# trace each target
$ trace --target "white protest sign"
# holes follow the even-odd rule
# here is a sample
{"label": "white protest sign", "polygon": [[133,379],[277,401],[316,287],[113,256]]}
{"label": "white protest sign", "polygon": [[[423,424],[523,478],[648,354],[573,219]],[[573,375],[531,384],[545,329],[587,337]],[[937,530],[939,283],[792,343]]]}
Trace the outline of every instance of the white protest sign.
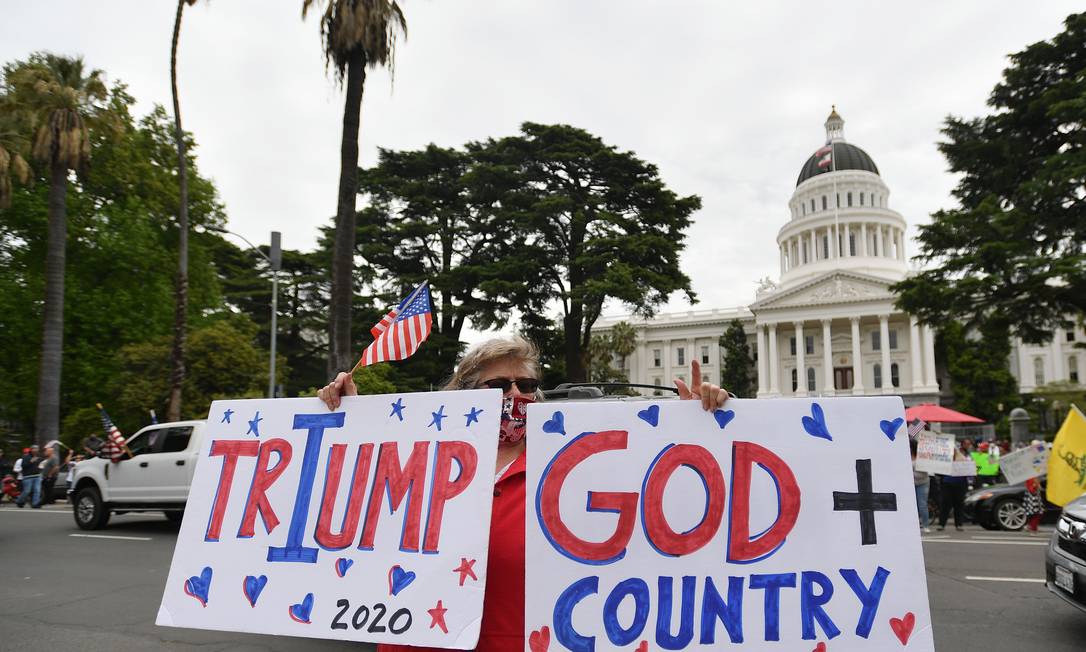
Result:
{"label": "white protest sign", "polygon": [[706,413],[697,401],[635,401],[546,403],[529,406],[526,531],[526,646],[531,652],[556,651],[695,649],[879,651],[931,652],[934,648],[907,435],[900,397],[728,401],[724,409]]}
{"label": "white protest sign", "polygon": [[1009,484],[1021,483],[1030,478],[1038,477],[1047,473],[1049,453],[1045,443],[1037,443],[1016,451],[1000,456],[1000,468]]}
{"label": "white protest sign", "polygon": [[957,447],[954,435],[934,433],[929,431],[922,431],[917,438],[916,470],[920,471],[944,475],[954,475],[953,470],[954,454]]}
{"label": "white protest sign", "polygon": [[480,631],[501,398],[500,390],[487,390],[345,397],[339,410],[331,412],[316,398],[219,401],[212,404],[157,621],[159,625],[466,649],[474,648]]}
{"label": "white protest sign", "polygon": [[977,469],[976,462],[971,458],[967,458],[965,459],[956,459],[953,461],[949,475],[953,476],[968,477],[973,477],[977,475]]}

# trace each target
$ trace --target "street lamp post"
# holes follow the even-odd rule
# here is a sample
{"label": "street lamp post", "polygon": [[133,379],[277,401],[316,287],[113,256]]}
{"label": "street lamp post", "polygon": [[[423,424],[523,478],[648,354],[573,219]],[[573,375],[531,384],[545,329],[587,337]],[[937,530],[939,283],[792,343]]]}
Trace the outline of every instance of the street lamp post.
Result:
{"label": "street lamp post", "polygon": [[256,246],[241,234],[219,227],[205,227],[206,230],[233,235],[241,239],[254,251],[268,262],[272,275],[272,288],[270,338],[270,351],[268,389],[267,395],[270,399],[275,397],[277,326],[277,310],[278,272],[281,268],[281,233],[277,231],[271,231],[269,251],[270,255],[266,255]]}

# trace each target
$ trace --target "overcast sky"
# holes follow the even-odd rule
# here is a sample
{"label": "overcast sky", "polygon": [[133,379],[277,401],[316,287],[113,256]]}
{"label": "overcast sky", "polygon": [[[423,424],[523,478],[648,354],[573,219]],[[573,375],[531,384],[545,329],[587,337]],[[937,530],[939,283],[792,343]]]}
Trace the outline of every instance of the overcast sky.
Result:
{"label": "overcast sky", "polygon": [[[891,192],[889,206],[904,214],[912,235],[934,210],[950,205],[954,181],[935,145],[946,115],[979,116],[1011,53],[1056,34],[1081,3],[1000,1],[877,3],[846,0],[831,2],[616,1],[400,0],[409,24],[409,39],[398,44],[394,85],[385,71],[371,72],[366,84],[361,127],[361,164],[372,165],[378,148],[415,149],[432,142],[445,146],[513,134],[521,122],[566,123],[585,129],[657,165],[666,184],[678,193],[701,195],[704,204],[689,231],[682,265],[699,297],[698,310],[750,304],[759,277],[780,275],[776,233],[789,216],[787,207],[801,164],[824,140],[823,123],[833,103],[846,121],[845,137],[871,154]],[[230,227],[257,243],[267,243],[270,230],[282,231],[284,247],[307,250],[335,211],[343,96],[325,72],[316,16],[301,22],[301,0],[202,0],[186,10],[178,59],[183,125],[196,136],[199,169],[215,181],[226,206]],[[169,49],[176,4],[165,0],[4,2],[0,24],[0,62],[24,57],[37,49],[85,57],[87,63],[128,84],[142,115],[155,103],[170,106]],[[674,296],[667,310],[687,310],[686,299]]]}

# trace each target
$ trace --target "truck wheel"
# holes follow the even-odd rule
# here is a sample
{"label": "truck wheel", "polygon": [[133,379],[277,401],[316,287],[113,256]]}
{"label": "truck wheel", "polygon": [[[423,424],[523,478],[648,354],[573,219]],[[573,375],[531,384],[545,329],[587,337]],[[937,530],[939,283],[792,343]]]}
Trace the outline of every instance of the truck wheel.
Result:
{"label": "truck wheel", "polygon": [[89,486],[77,491],[74,503],[73,512],[74,518],[78,527],[85,530],[94,530],[102,528],[108,523],[110,512],[105,505],[97,488]]}
{"label": "truck wheel", "polygon": [[181,523],[183,518],[184,512],[183,510],[168,510],[163,512],[166,518],[171,524],[179,526]]}

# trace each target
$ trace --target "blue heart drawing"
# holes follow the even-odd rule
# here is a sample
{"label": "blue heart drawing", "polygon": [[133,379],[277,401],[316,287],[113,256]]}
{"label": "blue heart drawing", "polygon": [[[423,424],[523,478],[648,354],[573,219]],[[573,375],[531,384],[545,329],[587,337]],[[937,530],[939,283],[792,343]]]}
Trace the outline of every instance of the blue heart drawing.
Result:
{"label": "blue heart drawing", "polygon": [[654,404],[643,410],[637,412],[637,416],[644,421],[654,427],[658,426],[659,418],[659,411],[660,413],[659,405]]}
{"label": "blue heart drawing", "polygon": [[344,558],[338,558],[335,563],[335,567],[337,575],[342,578],[353,564],[355,560]]}
{"label": "blue heart drawing", "polygon": [[247,599],[250,603],[254,608],[260,594],[267,583],[267,576],[263,575],[257,577],[249,575],[243,579],[243,591]]}
{"label": "blue heart drawing", "polygon": [[898,417],[892,421],[882,420],[880,422],[880,427],[884,433],[891,441],[895,440],[897,430],[903,425],[905,419]]}
{"label": "blue heart drawing", "polygon": [[565,436],[564,421],[564,414],[560,411],[555,411],[551,419],[545,422],[542,427],[543,432]]}
{"label": "blue heart drawing", "polygon": [[184,586],[184,592],[188,595],[198,600],[205,608],[208,600],[210,586],[213,572],[211,567],[205,567],[199,576],[192,576],[185,581]]}
{"label": "blue heart drawing", "polygon": [[733,410],[722,410],[718,409],[713,412],[713,415],[718,424],[720,429],[724,429],[734,418],[735,414]]}
{"label": "blue heart drawing", "polygon": [[818,403],[812,403],[812,415],[802,417],[802,424],[806,432],[810,435],[832,441],[832,437],[829,432],[827,427],[823,410]]}
{"label": "blue heart drawing", "polygon": [[389,586],[390,594],[394,596],[413,582],[416,578],[415,572],[411,571],[405,571],[398,565],[394,565],[389,572]]}
{"label": "blue heart drawing", "polygon": [[300,603],[294,604],[289,607],[288,612],[291,618],[297,622],[305,624],[310,624],[310,615],[313,607],[314,597],[312,593],[308,593]]}

